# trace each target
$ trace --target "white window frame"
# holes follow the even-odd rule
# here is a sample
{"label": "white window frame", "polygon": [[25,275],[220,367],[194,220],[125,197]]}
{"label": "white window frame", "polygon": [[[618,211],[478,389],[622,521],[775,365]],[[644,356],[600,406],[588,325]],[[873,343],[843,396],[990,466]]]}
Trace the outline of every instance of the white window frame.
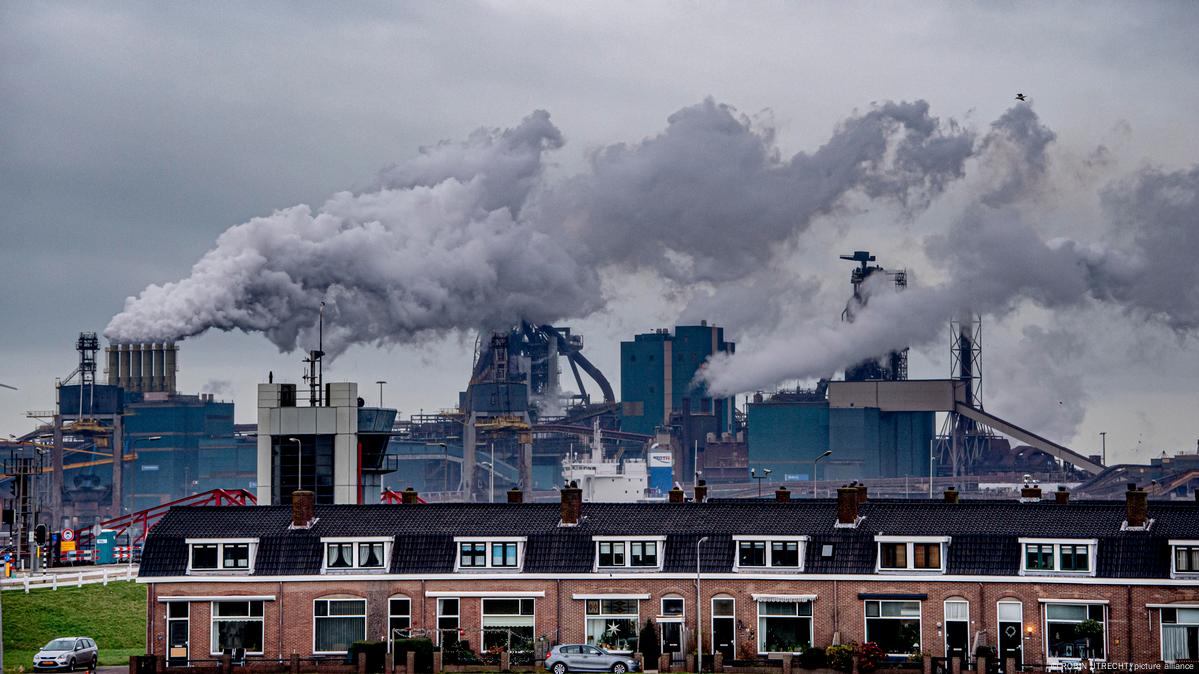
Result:
{"label": "white window frame", "polygon": [[1164,604],[1148,607],[1158,609],[1159,639],[1159,653],[1163,661],[1171,663],[1176,662],[1173,660],[1166,660],[1164,650],[1165,645],[1164,640],[1164,631],[1166,626],[1181,626],[1186,627],[1199,626],[1199,619],[1195,622],[1178,622],[1167,624],[1162,619],[1162,611],[1168,609],[1173,609],[1194,610],[1199,609],[1199,605],[1193,604],[1180,604],[1176,605]]}
{"label": "white window frame", "polygon": [[[923,643],[923,605],[925,600],[913,599],[867,599],[862,601],[863,613],[863,639],[869,639],[868,624],[871,619],[880,620],[896,620],[911,619],[910,617],[902,616],[882,616],[881,604],[887,602],[917,603],[920,611],[920,615],[915,617],[917,621],[917,633]],[[866,605],[870,602],[879,602],[880,606],[879,611],[880,615],[871,617],[866,610]],[[888,656],[905,656],[910,655],[910,653],[887,653]]]}
{"label": "white window frame", "polygon": [[[885,574],[945,574],[947,566],[948,547],[951,542],[951,536],[908,536],[876,535],[876,573]],[[940,566],[936,568],[915,568],[914,544],[940,544],[939,560]],[[906,550],[905,555],[906,567],[882,567],[882,548],[883,544],[906,544]]]}
{"label": "white window frame", "polygon": [[957,619],[950,621],[947,616],[948,613],[947,608],[949,603],[961,603],[966,605],[966,617],[965,621],[967,626],[966,633],[967,640],[965,652],[968,657],[973,654],[970,648],[971,637],[970,628],[970,604],[969,600],[962,597],[952,597],[944,600],[943,605],[943,639],[944,653],[945,657],[949,657],[948,634],[948,622],[963,622]]}
{"label": "white window frame", "polygon": [[[616,596],[602,597],[583,597],[584,604],[583,617],[584,615],[583,645],[593,646],[599,648],[599,644],[586,642],[590,635],[588,628],[589,620],[605,620],[609,619],[632,620],[634,625],[634,632],[638,637],[638,646],[640,646],[639,639],[642,624],[640,620],[642,599],[633,597]],[[619,599],[636,602],[636,612],[632,614],[607,614],[602,612],[603,600]],[[592,600],[600,602],[600,613],[592,615],[587,613],[587,602]],[[621,651],[613,649],[608,652],[621,654],[630,653],[634,651]]]}
{"label": "white window frame", "polygon": [[[412,621],[412,599],[408,595],[402,594],[396,594],[387,598],[387,635],[386,639],[388,652],[391,652],[393,642],[396,638],[393,631],[392,624],[392,619],[403,617],[408,619],[409,629],[411,631]],[[392,613],[392,600],[406,600],[408,603],[408,614]]]}
{"label": "white window frame", "polygon": [[[756,642],[756,650],[758,655],[765,655],[774,651],[763,650],[765,646],[765,632],[763,620],[771,618],[785,618],[792,617],[796,619],[807,618],[809,623],[809,647],[814,646],[814,628],[815,614],[814,600],[787,602],[775,602],[759,599],[755,600],[757,616],[756,627],[757,631]],[[762,615],[762,605],[771,603],[792,603],[797,605],[795,616],[775,615]],[[811,612],[806,616],[798,615],[798,604],[808,603]]]}
{"label": "white window frame", "polygon": [[[363,621],[363,639],[367,639],[368,629],[369,602],[366,598],[348,595],[327,595],[313,599],[312,608],[312,654],[317,655],[331,655],[344,654],[349,651],[320,651],[316,650],[317,634],[317,623],[319,618],[356,618],[361,617]],[[363,606],[363,613],[352,615],[324,616],[318,617],[315,608],[318,603],[330,601],[361,601]]]}
{"label": "white window frame", "polygon": [[[1103,658],[1088,658],[1093,662],[1107,662],[1109,653],[1109,631],[1110,613],[1107,600],[1044,599],[1040,599],[1041,609],[1042,652],[1045,656],[1046,664],[1057,665],[1080,662],[1082,656],[1066,658],[1049,655],[1048,606],[1056,605],[1087,606],[1089,614],[1089,606],[1098,605],[1103,607],[1104,618],[1102,622],[1103,628],[1102,642],[1104,654]],[[1057,622],[1065,622],[1058,619]]]}
{"label": "white window frame", "polygon": [[[370,536],[366,537],[325,537],[321,539],[322,549],[322,574],[339,574],[369,572],[386,573],[390,567],[391,554],[395,538],[386,536]],[[340,567],[334,568],[328,567],[328,547],[332,544],[351,544],[352,563],[350,567]],[[379,543],[383,544],[382,566],[360,567],[360,553],[359,544],[370,544]]]}
{"label": "white window frame", "polygon": [[[734,536],[734,560],[733,572],[751,572],[802,573],[805,567],[806,545],[809,540],[809,536],[789,536],[750,535],[746,536]],[[765,546],[765,566],[741,566],[740,561],[740,546],[741,542],[763,542]],[[798,561],[798,566],[776,566],[773,562],[773,546],[774,542],[791,543],[797,543]]]}
{"label": "white window frame", "polygon": [[1181,571],[1177,569],[1176,561],[1177,561],[1176,547],[1199,548],[1199,540],[1189,539],[1170,539],[1168,543],[1170,550],[1170,560],[1171,578],[1194,578],[1199,577],[1199,569],[1193,570]]}
{"label": "white window frame", "polygon": [[[533,631],[533,639],[530,646],[535,648],[536,636],[536,598],[531,596],[493,597],[480,597],[479,604],[480,628],[478,644],[481,650],[485,641],[485,635],[488,628],[495,628],[519,626],[524,627],[531,627]],[[532,614],[526,615],[522,613],[512,614],[489,614],[485,613],[486,601],[495,599],[522,602],[527,600],[533,602]],[[528,625],[499,625],[491,626],[487,625],[489,617],[501,621],[506,620],[512,622],[528,622]],[[461,611],[461,603],[458,610]]]}
{"label": "white window frame", "polygon": [[[223,651],[217,649],[217,641],[219,632],[215,623],[219,622],[232,621],[247,622],[256,620],[262,624],[262,637],[263,649],[265,649],[266,636],[265,627],[265,601],[252,598],[248,600],[226,600],[210,602],[210,612],[209,616],[210,630],[210,655],[218,656],[223,654]],[[231,616],[221,617],[217,616],[216,605],[224,603],[244,603],[248,605],[255,602],[261,603],[263,607],[262,615],[256,616],[249,615],[243,616]],[[244,655],[251,656],[260,656],[264,654],[264,650],[254,651],[247,650]],[[174,620],[182,620],[177,618]]]}
{"label": "white window frame", "polygon": [[[686,598],[680,595],[673,594],[661,597],[659,601],[659,609],[658,622],[680,622],[684,621],[686,614]],[[668,600],[682,602],[682,611],[677,614],[666,614],[664,607],[664,602]]]}
{"label": "white window frame", "polygon": [[[509,572],[516,573],[522,571],[525,558],[527,538],[516,536],[493,536],[489,537],[454,537],[454,558],[455,562],[454,571],[466,573],[489,572]],[[493,555],[492,548],[493,544],[510,544],[514,542],[517,546],[517,564],[513,566],[493,566]],[[461,562],[462,558],[461,543],[485,543],[484,566],[462,566]]]}
{"label": "white window frame", "polygon": [[[666,536],[593,536],[593,572],[629,571],[636,572],[654,572],[662,570],[664,561]],[[656,566],[633,566],[632,561],[632,546],[633,542],[652,542],[656,544]],[[604,566],[599,565],[600,553],[600,546],[601,542],[612,543],[621,543],[625,544],[624,565]]]}
{"label": "white window frame", "polygon": [[[186,575],[201,574],[251,574],[255,568],[256,554],[259,540],[255,538],[189,538],[184,540],[188,548],[188,559]],[[217,567],[213,569],[205,568],[201,569],[193,567],[194,549],[195,545],[217,545]],[[225,567],[224,545],[248,545],[247,567]]]}
{"label": "white window frame", "polygon": [[[1095,577],[1097,566],[1097,539],[1039,538],[1028,538],[1022,537],[1018,539],[1020,552],[1020,566],[1019,575],[1025,576]],[[1027,569],[1027,545],[1053,545],[1054,570]],[[1084,571],[1069,570],[1065,571],[1061,569],[1062,546],[1086,546],[1088,550],[1088,569]]]}

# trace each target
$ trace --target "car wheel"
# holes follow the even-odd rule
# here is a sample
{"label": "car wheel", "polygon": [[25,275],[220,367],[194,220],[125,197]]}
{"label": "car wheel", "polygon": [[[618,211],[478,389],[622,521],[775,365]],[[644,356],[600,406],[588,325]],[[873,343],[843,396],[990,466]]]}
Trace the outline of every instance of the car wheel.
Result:
{"label": "car wheel", "polygon": [[615,674],[626,674],[627,670],[627,666],[623,663],[618,663],[613,666],[612,671]]}
{"label": "car wheel", "polygon": [[76,669],[76,662],[74,658],[73,657],[70,661],[69,666],[69,671],[75,671]]}
{"label": "car wheel", "polygon": [[555,674],[565,674],[567,671],[565,664],[561,662],[558,662],[553,664],[551,671]]}

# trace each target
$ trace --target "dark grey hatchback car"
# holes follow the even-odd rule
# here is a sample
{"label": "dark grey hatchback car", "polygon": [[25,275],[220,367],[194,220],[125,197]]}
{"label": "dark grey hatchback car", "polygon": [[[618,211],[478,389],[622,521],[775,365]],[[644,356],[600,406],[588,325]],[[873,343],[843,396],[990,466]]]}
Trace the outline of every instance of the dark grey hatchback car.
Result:
{"label": "dark grey hatchback car", "polygon": [[564,674],[568,672],[612,672],[616,674],[639,671],[637,661],[631,655],[609,653],[597,647],[584,644],[567,644],[555,646],[548,652],[545,661],[545,668],[554,674]]}

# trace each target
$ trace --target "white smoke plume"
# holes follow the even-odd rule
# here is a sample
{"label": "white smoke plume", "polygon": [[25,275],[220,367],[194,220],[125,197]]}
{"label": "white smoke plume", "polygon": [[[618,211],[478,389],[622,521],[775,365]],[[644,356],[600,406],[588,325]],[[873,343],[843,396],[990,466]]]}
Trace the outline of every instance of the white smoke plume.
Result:
{"label": "white smoke plume", "polygon": [[[928,344],[942,338],[949,319],[973,313],[1003,316],[1024,301],[1050,309],[1084,306],[1093,302],[1112,302],[1136,319],[1161,323],[1185,335],[1199,328],[1199,271],[1192,262],[1199,251],[1199,169],[1171,172],[1147,168],[1105,190],[1102,198],[1108,218],[1107,244],[1086,243],[1064,238],[1046,238],[1032,221],[1036,211],[1026,206],[1046,188],[1047,152],[1054,134],[1043,127],[1029,107],[1019,106],[997,120],[977,146],[982,188],[974,201],[944,234],[928,236],[925,245],[929,259],[946,261],[949,279],[943,283],[894,293],[878,287],[869,305],[851,323],[823,322],[770,339],[752,349],[742,349],[734,356],[714,359],[703,374],[716,393],[730,394],[767,387],[780,381],[827,376],[849,364],[905,347]],[[1059,335],[1034,331],[1025,337],[1040,343]]]}
{"label": "white smoke plume", "polygon": [[844,121],[818,151],[781,158],[772,129],[759,127],[730,107],[708,100],[672,115],[663,133],[631,145],[613,145],[594,152],[587,172],[555,184],[545,177],[545,154],[563,146],[562,134],[540,110],[508,130],[482,129],[461,142],[443,142],[381,172],[375,187],[362,193],[338,192],[317,210],[300,204],[228,229],[183,280],[150,286],[128,301],[104,332],[113,341],[180,339],[213,329],[261,332],[284,351],[311,343],[322,301],[326,304],[325,350],[333,357],[355,343],[403,343],[437,332],[586,316],[605,306],[598,274],[605,268],[649,269],[678,284],[751,280],[775,246],[794,239],[817,215],[834,211],[848,194],[894,202],[915,213],[961,175],[975,141],[970,132],[930,115],[927,102],[884,103]]}

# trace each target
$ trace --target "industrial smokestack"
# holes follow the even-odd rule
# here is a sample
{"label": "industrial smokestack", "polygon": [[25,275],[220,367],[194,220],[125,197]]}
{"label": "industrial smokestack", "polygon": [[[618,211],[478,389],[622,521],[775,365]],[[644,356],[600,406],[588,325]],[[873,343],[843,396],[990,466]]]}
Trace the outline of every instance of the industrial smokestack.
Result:
{"label": "industrial smokestack", "polygon": [[147,343],[141,344],[142,352],[142,378],[140,390],[144,392],[148,392],[156,390],[153,382],[153,344]]}
{"label": "industrial smokestack", "polygon": [[176,371],[177,345],[173,342],[167,342],[164,351],[164,383],[163,390],[174,395],[176,391]]}
{"label": "industrial smokestack", "polygon": [[143,382],[142,375],[142,344],[131,344],[129,347],[129,356],[130,372],[127,384],[128,391],[141,391]]}
{"label": "industrial smokestack", "polygon": [[149,351],[150,355],[149,361],[150,363],[150,370],[146,375],[148,391],[161,391],[162,379],[160,375],[163,366],[162,359],[161,344],[157,342],[153,342],[145,346]]}
{"label": "industrial smokestack", "polygon": [[131,390],[131,356],[130,352],[131,346],[127,343],[118,345],[119,366],[118,385],[127,390]]}
{"label": "industrial smokestack", "polygon": [[108,365],[107,372],[107,381],[110,386],[119,386],[119,351],[118,346],[111,344],[106,349],[107,361]]}

